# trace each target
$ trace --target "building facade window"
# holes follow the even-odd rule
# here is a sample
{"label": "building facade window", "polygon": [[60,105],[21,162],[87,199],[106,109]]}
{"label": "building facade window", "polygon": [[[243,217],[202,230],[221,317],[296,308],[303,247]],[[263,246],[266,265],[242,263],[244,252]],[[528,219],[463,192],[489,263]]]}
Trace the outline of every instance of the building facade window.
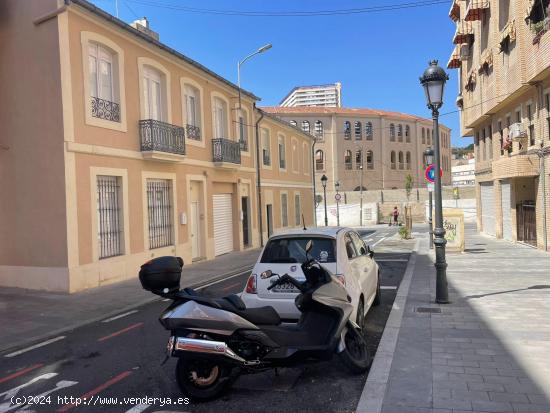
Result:
{"label": "building facade window", "polygon": [[366,153],[366,157],[367,169],[371,169],[370,170],[374,169],[374,165],[373,152],[372,150],[368,150]]}
{"label": "building facade window", "polygon": [[406,125],[405,128],[405,137],[406,143],[410,143],[411,142],[410,129],[409,125]]}
{"label": "building facade window", "polygon": [[278,147],[279,165],[279,169],[286,169],[286,148],[285,139],[283,136],[279,136],[278,139]]}
{"label": "building facade window", "polygon": [[390,141],[395,141],[395,125],[392,123],[389,128]]}
{"label": "building facade window", "polygon": [[430,130],[431,129],[426,129],[426,141],[427,145],[431,145],[431,140],[432,142],[431,138],[432,134]]}
{"label": "building facade window", "polygon": [[390,158],[391,169],[396,169],[396,156],[395,151],[391,151]]}
{"label": "building facade window", "polygon": [[347,170],[351,170],[352,168],[352,154],[351,150],[346,150],[344,153],[344,161],[345,169]]}
{"label": "building facade window", "polygon": [[401,124],[399,124],[398,127],[397,132],[398,142],[403,142],[403,128]]}
{"label": "building facade window", "polygon": [[351,125],[349,121],[345,121],[344,124],[344,139],[348,140],[351,139]]}
{"label": "building facade window", "polygon": [[357,150],[355,156],[356,169],[361,169],[363,163],[362,156],[362,150]]}
{"label": "building facade window", "polygon": [[315,154],[315,158],[316,170],[318,171],[322,171],[325,169],[324,166],[324,152],[321,150],[317,150]]}
{"label": "building facade window", "polygon": [[355,139],[357,140],[361,140],[362,138],[362,126],[361,122],[357,121],[354,124],[354,131]]}
{"label": "building facade window", "polygon": [[186,117],[185,119],[186,131],[186,138],[201,141],[201,98],[199,89],[190,84],[184,84],[184,102],[185,108],[184,112]]}
{"label": "building facade window", "polygon": [[527,108],[527,115],[528,125],[529,145],[531,146],[535,145],[535,126],[533,120],[532,105],[528,103]]}
{"label": "building facade window", "polygon": [[299,172],[299,158],[297,141],[293,140],[292,145],[292,166],[293,172]]}
{"label": "building facade window", "polygon": [[97,175],[97,205],[99,254],[99,258],[102,259],[124,254],[123,247],[123,234],[122,199],[121,192],[120,177],[114,176],[103,176]]}
{"label": "building facade window", "polygon": [[324,133],[323,122],[319,120],[317,120],[314,125],[315,129],[315,137],[320,140],[323,140],[324,138]]}
{"label": "building facade window", "polygon": [[309,134],[310,132],[310,125],[309,121],[305,120],[303,120],[301,125],[302,129],[304,132]]}
{"label": "building facade window", "polygon": [[229,139],[227,127],[228,114],[227,103],[222,99],[218,97],[214,97],[213,102],[213,120],[214,138],[222,138]]}
{"label": "building facade window", "polygon": [[173,221],[172,217],[173,213],[171,181],[163,179],[147,179],[147,196],[148,214],[149,236],[149,248],[152,249],[173,245]]}
{"label": "building facade window", "polygon": [[290,123],[292,126],[297,127],[297,122],[295,120],[291,120]]}
{"label": "building facade window", "polygon": [[165,81],[164,76],[160,71],[150,66],[143,66],[143,74],[144,112],[144,119],[151,119],[159,121],[167,121],[166,81]]}
{"label": "building facade window", "polygon": [[421,134],[422,144],[426,144],[425,135],[425,130],[423,127],[421,130]]}
{"label": "building facade window", "polygon": [[288,227],[288,196],[286,193],[282,193],[281,196],[281,226],[284,227]]}
{"label": "building facade window", "polygon": [[365,130],[366,140],[373,140],[373,130],[372,123],[370,122],[366,122],[365,125]]}
{"label": "building facade window", "polygon": [[404,161],[403,152],[401,151],[399,151],[398,155],[399,169],[402,170],[404,169]]}
{"label": "building facade window", "polygon": [[238,113],[238,120],[237,124],[239,141],[240,142],[241,150],[248,153],[249,148],[248,125],[249,124],[248,119],[248,112],[242,109]]}
{"label": "building facade window", "polygon": [[545,96],[546,113],[547,117],[547,136],[550,140],[550,93],[547,93]]}
{"label": "building facade window", "polygon": [[299,194],[295,194],[294,198],[294,202],[295,222],[295,226],[300,226],[301,224],[301,199]]}
{"label": "building facade window", "polygon": [[411,169],[411,152],[407,151],[406,154],[406,169],[409,170]]}
{"label": "building facade window", "polygon": [[99,43],[93,42],[88,43],[89,83],[91,106],[91,113],[92,117],[115,122],[121,122],[120,102],[119,89],[118,85],[117,54],[109,48]]}
{"label": "building facade window", "polygon": [[261,138],[262,151],[262,155],[263,165],[266,166],[270,166],[271,164],[271,156],[270,137],[270,133],[268,129],[262,128],[260,132]]}

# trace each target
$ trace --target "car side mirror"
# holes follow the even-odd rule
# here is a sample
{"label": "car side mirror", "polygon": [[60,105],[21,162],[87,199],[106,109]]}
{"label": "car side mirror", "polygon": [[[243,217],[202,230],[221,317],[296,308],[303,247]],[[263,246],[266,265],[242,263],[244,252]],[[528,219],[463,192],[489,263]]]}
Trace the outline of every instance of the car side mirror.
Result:
{"label": "car side mirror", "polygon": [[369,247],[371,246],[367,246],[367,253],[371,259],[372,258],[373,258],[374,255],[374,251]]}
{"label": "car side mirror", "polygon": [[274,275],[271,270],[266,270],[260,274],[261,279],[266,279],[270,278]]}

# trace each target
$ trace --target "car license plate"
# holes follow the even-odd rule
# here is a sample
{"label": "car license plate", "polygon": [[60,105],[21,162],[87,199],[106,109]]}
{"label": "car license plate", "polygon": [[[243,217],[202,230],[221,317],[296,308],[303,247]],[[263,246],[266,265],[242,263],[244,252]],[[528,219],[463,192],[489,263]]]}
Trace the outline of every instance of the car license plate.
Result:
{"label": "car license plate", "polygon": [[273,292],[293,293],[299,293],[299,291],[293,284],[286,282],[278,285],[271,290]]}

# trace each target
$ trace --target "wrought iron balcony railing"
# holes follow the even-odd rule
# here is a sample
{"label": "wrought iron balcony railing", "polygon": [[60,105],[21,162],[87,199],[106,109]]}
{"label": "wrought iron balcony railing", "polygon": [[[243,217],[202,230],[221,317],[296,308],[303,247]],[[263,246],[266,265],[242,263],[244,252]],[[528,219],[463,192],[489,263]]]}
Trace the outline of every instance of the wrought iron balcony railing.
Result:
{"label": "wrought iron balcony railing", "polygon": [[185,128],[186,134],[187,139],[190,139],[200,141],[201,139],[201,132],[200,127],[193,125],[187,124]]}
{"label": "wrought iron balcony railing", "polygon": [[213,151],[213,162],[225,162],[237,164],[241,164],[241,146],[240,142],[238,142],[223,138],[216,138],[212,139]]}
{"label": "wrought iron balcony railing", "polygon": [[185,147],[184,128],[179,126],[172,125],[161,121],[151,119],[139,120],[141,143],[141,151],[157,151],[171,153],[181,155],[185,155]]}
{"label": "wrought iron balcony railing", "polygon": [[91,102],[92,116],[97,118],[115,122],[121,122],[120,115],[120,104],[113,102],[107,100],[91,96]]}

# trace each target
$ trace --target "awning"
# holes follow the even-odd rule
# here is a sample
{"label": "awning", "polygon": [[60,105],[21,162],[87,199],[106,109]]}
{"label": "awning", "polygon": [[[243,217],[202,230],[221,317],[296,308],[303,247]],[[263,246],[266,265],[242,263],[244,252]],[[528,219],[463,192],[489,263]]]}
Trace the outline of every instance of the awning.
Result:
{"label": "awning", "polygon": [[460,67],[461,66],[460,53],[460,46],[456,45],[447,64],[447,68],[450,69],[455,69]]}
{"label": "awning", "polygon": [[466,14],[464,20],[469,21],[474,21],[481,20],[484,10],[490,8],[490,2],[486,0],[471,0],[466,10]]}
{"label": "awning", "polygon": [[454,21],[456,22],[457,21],[460,19],[460,7],[458,3],[458,0],[453,0],[449,13],[449,17]]}
{"label": "awning", "polygon": [[455,34],[453,38],[453,44],[459,44],[470,43],[471,40],[473,40],[474,34],[472,26],[470,22],[461,22],[457,24],[457,28]]}
{"label": "awning", "polygon": [[481,73],[486,73],[486,72],[488,68],[493,66],[493,55],[492,50],[491,48],[487,48],[482,54],[480,60],[480,64],[478,68],[478,72]]}
{"label": "awning", "polygon": [[500,47],[500,52],[502,52],[502,50],[503,46],[508,39],[511,42],[515,41],[516,37],[516,33],[515,20],[512,20],[508,22],[500,33],[500,39],[499,43]]}

